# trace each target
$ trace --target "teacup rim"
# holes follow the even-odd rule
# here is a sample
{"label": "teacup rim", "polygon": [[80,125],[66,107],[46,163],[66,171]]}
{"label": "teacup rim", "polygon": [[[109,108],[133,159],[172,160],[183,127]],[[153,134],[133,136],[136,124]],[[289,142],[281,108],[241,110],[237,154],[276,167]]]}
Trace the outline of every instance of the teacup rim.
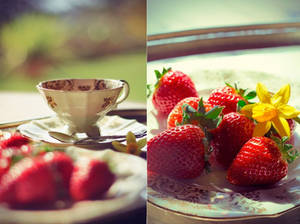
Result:
{"label": "teacup rim", "polygon": [[[117,79],[97,78],[63,78],[61,79],[53,79],[41,81],[36,85],[36,87],[38,90],[42,90],[56,92],[61,92],[65,93],[70,92],[80,92],[84,93],[104,91],[111,91],[119,89],[123,87],[124,83],[125,82],[126,82],[125,80]],[[118,82],[123,83],[123,85],[120,86],[115,88],[103,89],[94,89],[82,91],[83,90],[62,90],[46,88],[41,85],[44,83],[54,81],[62,81],[64,80],[97,80],[114,81]]]}

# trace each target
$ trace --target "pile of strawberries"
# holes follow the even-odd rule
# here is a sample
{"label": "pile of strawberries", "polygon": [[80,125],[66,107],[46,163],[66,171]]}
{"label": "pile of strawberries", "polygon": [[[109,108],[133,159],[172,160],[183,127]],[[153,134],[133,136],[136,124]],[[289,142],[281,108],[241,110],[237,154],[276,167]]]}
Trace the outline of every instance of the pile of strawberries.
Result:
{"label": "pile of strawberries", "polygon": [[53,206],[57,200],[76,201],[98,199],[102,197],[108,190],[115,180],[115,175],[111,172],[107,163],[103,161],[86,158],[81,158],[75,161],[62,150],[56,151],[52,149],[33,145],[30,140],[14,132],[9,138],[1,139],[0,144],[0,202],[14,208],[39,208],[42,206]]}
{"label": "pile of strawberries", "polygon": [[[152,102],[158,113],[167,116],[167,129],[148,141],[147,146],[148,171],[158,173],[179,179],[195,178],[201,175],[204,169],[213,166],[222,166],[227,172],[227,179],[231,184],[243,186],[274,184],[286,176],[288,169],[288,161],[292,160],[288,151],[294,147],[288,144],[287,136],[281,139],[273,136],[252,137],[256,123],[253,119],[239,112],[239,109],[256,96],[256,92],[239,89],[228,84],[221,88],[213,90],[206,101],[199,97],[194,84],[190,77],[182,72],[169,69],[164,69],[163,73],[155,72],[158,78],[152,98]],[[296,124],[292,119],[288,119],[292,137]]]}

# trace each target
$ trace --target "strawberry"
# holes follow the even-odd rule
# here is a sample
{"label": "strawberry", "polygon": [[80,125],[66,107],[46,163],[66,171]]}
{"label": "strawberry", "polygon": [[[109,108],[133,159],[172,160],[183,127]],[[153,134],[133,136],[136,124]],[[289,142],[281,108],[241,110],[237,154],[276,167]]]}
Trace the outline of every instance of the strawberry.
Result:
{"label": "strawberry", "polygon": [[183,179],[194,178],[200,175],[204,169],[205,163],[205,137],[204,133],[200,127],[193,125],[188,124],[168,129],[149,140],[147,144],[147,157],[148,171],[166,175],[174,178]]}
{"label": "strawberry", "polygon": [[[177,104],[172,110],[168,116],[168,120],[167,121],[168,128],[171,128],[177,126],[177,125],[182,123],[183,119],[183,107],[185,104],[189,105],[196,110],[198,110],[200,100],[202,100],[198,97],[190,97],[186,98],[177,103]],[[211,105],[205,102],[203,102],[204,108],[205,106],[205,111],[207,112],[212,109]],[[191,124],[198,125],[198,121],[197,120],[194,120],[190,121]]]}
{"label": "strawberry", "polygon": [[255,91],[251,91],[245,95],[246,91],[245,89],[241,89],[236,86],[235,84],[235,88],[230,85],[227,82],[225,87],[215,89],[210,95],[207,102],[213,106],[224,106],[223,113],[224,114],[237,111],[238,102],[243,100],[242,106],[249,102],[247,101],[251,99],[252,99],[256,96],[256,92]]}
{"label": "strawberry", "polygon": [[7,148],[0,149],[0,180],[1,182],[1,178],[10,168],[10,167],[19,161],[27,156],[31,154],[32,149],[30,145],[23,145],[19,148],[15,147]]}
{"label": "strawberry", "polygon": [[17,163],[3,176],[1,180],[0,197],[0,201],[8,204],[12,207],[19,207],[38,206],[51,203],[56,199],[55,181],[52,173],[45,162],[40,159],[40,156],[35,158],[26,158]]}
{"label": "strawberry", "polygon": [[153,104],[156,109],[159,113],[164,115],[168,115],[175,105],[181,100],[187,97],[198,97],[198,94],[196,90],[193,82],[190,77],[182,72],[178,71],[172,71],[170,67],[169,69],[163,69],[162,73],[156,70],[157,83],[155,84],[155,88],[152,99]]}
{"label": "strawberry", "polygon": [[11,164],[11,159],[12,158],[8,157],[1,156],[0,159],[0,182],[2,177],[9,169]]}
{"label": "strawberry", "polygon": [[115,176],[110,170],[106,162],[98,160],[92,160],[85,158],[81,158],[75,167],[71,177],[70,184],[70,194],[74,200],[78,201],[82,200],[86,200],[97,199],[103,196],[108,190],[111,186],[115,180]]}
{"label": "strawberry", "polygon": [[43,155],[42,157],[44,161],[45,161],[55,177],[56,182],[58,186],[58,188],[64,191],[66,191],[62,193],[68,192],[70,180],[72,174],[73,168],[73,162],[71,158],[69,156],[62,152],[55,151],[53,152],[49,152]]}
{"label": "strawberry", "polygon": [[244,144],[240,151],[237,155],[227,172],[227,178],[230,183],[236,185],[244,186],[261,185],[273,184],[277,182],[286,176],[288,169],[288,165],[287,161],[292,162],[298,155],[298,151],[290,152],[293,146],[285,144],[288,138],[284,138],[281,140],[275,137],[274,140],[266,137],[252,137],[248,142]]}
{"label": "strawberry", "polygon": [[217,128],[211,131],[212,136],[212,140],[211,142],[216,159],[223,167],[228,168],[235,157],[241,148],[252,136],[254,129],[254,122],[245,116],[237,112],[230,112],[232,113],[225,114],[221,122]]}
{"label": "strawberry", "polygon": [[0,148],[4,149],[7,148],[19,148],[23,145],[25,145],[29,143],[30,141],[29,139],[19,134],[15,133],[13,134],[12,134],[10,138],[3,140],[0,143]]}

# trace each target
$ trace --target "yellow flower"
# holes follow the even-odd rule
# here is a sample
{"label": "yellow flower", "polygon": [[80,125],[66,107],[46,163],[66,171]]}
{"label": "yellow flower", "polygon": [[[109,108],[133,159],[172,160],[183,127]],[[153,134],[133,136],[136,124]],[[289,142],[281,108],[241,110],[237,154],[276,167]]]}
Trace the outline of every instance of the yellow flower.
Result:
{"label": "yellow flower", "polygon": [[142,139],[137,142],[136,139],[135,135],[131,132],[130,131],[127,133],[126,140],[127,145],[125,145],[117,141],[113,141],[112,144],[115,149],[121,152],[124,152],[130,154],[136,155],[140,155],[142,151],[141,150],[146,144],[147,143],[146,138]]}
{"label": "yellow flower", "polygon": [[290,96],[290,85],[288,84],[283,86],[276,94],[272,95],[262,83],[258,83],[256,89],[257,95],[260,101],[259,103],[245,105],[240,112],[249,117],[251,117],[257,121],[254,131],[253,136],[262,136],[266,134],[270,129],[272,125],[274,128],[281,137],[286,136],[290,137],[290,130],[289,125],[286,119],[296,118],[300,113],[299,111],[292,107],[287,104],[289,100]]}

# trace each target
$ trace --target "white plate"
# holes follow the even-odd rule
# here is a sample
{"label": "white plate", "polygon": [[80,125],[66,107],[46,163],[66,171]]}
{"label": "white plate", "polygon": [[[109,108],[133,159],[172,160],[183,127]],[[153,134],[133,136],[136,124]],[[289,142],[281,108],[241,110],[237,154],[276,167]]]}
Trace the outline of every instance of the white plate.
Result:
{"label": "white plate", "polygon": [[114,168],[114,172],[117,176],[117,181],[113,184],[108,193],[106,199],[100,200],[75,202],[71,207],[63,209],[43,210],[16,210],[0,207],[0,223],[35,223],[39,224],[56,223],[78,223],[87,222],[93,220],[100,220],[136,209],[137,208],[145,205],[146,175],[146,161],[139,157],[123,153],[115,152],[111,150],[93,151],[75,147],[67,147],[67,153],[76,156],[85,156],[102,159],[111,163]]}
{"label": "white plate", "polygon": [[[148,201],[153,205],[171,212],[196,218],[210,218],[214,220],[249,218],[253,218],[278,215],[300,206],[300,158],[290,165],[287,177],[272,187],[251,188],[239,187],[234,186],[228,183],[225,178],[226,174],[224,170],[215,167],[210,174],[203,174],[197,179],[186,181],[177,181],[170,178],[158,175],[148,176]],[[239,81],[241,87],[246,87],[254,89],[258,81],[262,82],[268,87],[270,91],[277,91],[287,80],[275,78],[271,75],[258,72],[225,70],[206,71],[196,70],[190,73],[191,77],[195,83],[200,96],[206,100],[211,90],[218,87],[224,86],[224,81],[232,83],[235,81]],[[148,124],[148,139],[161,132],[166,129],[166,119],[156,117],[157,113],[154,108],[149,97],[147,114]],[[300,90],[300,84],[296,82],[291,83],[292,94],[289,105],[293,105],[300,106],[300,100],[297,96]],[[295,147],[300,149],[300,127],[296,129]],[[147,80],[153,83],[153,80]]]}

